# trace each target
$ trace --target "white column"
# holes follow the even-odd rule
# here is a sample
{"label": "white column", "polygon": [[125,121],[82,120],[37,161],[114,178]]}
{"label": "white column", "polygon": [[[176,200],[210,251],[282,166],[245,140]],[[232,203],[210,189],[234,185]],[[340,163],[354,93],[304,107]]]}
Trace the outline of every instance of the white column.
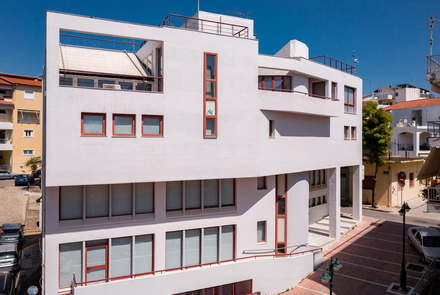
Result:
{"label": "white column", "polygon": [[[308,214],[309,210],[308,206],[309,198],[309,191],[308,172],[299,172],[301,173],[288,174],[287,177],[288,190],[287,195],[287,247],[302,244],[308,244]],[[289,248],[287,252],[293,250]]]}
{"label": "white column", "polygon": [[356,220],[361,221],[362,219],[362,178],[361,180],[362,174],[362,167],[363,166],[359,165],[357,166],[353,166],[353,173],[352,182],[353,180],[352,186],[353,190],[352,195],[353,219]]}
{"label": "white column", "polygon": [[341,187],[340,185],[341,179],[340,175],[341,171],[340,167],[337,167],[329,169],[329,237],[340,239],[340,214],[341,192]]}

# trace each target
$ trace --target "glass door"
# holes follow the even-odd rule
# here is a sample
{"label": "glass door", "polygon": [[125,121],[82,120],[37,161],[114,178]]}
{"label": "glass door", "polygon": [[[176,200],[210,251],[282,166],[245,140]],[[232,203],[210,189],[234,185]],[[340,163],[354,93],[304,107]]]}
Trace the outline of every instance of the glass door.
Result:
{"label": "glass door", "polygon": [[[108,244],[107,240],[103,240],[99,241],[93,241],[87,242],[86,247],[86,282],[91,282],[87,284],[101,283],[106,279],[108,278]],[[93,281],[98,281],[94,283]]]}

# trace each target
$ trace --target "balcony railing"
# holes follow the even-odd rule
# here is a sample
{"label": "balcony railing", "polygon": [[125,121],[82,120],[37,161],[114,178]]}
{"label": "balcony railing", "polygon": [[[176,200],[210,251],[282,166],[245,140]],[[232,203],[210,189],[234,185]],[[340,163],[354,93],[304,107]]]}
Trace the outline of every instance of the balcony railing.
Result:
{"label": "balcony railing", "polygon": [[430,121],[432,122],[427,122],[427,127],[428,137],[432,138],[436,138],[440,137],[440,121]]}
{"label": "balcony railing", "polygon": [[269,91],[280,92],[295,93],[302,94],[306,96],[312,97],[329,100],[335,101],[339,101],[339,99],[333,98],[328,97],[315,94],[311,93],[301,92],[302,91],[297,91],[290,89],[273,88],[259,87],[259,90]]}
{"label": "balcony railing", "polygon": [[356,75],[356,67],[350,65],[332,58],[324,55],[323,56],[319,56],[310,58],[308,59],[313,60],[328,66],[342,71],[348,73],[355,75]]}
{"label": "balcony railing", "polygon": [[413,144],[398,144],[398,150],[402,151],[406,150],[407,151],[413,151]]}
{"label": "balcony railing", "polygon": [[233,259],[229,260],[215,262],[211,263],[207,263],[198,265],[188,266],[170,269],[163,270],[159,270],[145,273],[128,275],[119,277],[109,278],[84,282],[77,282],[75,274],[73,274],[73,278],[72,285],[74,287],[81,286],[85,286],[88,284],[100,283],[120,280],[123,279],[135,278],[150,275],[160,274],[168,272],[180,270],[184,270],[198,268],[206,266],[219,265],[229,262],[235,262],[245,260],[257,259],[262,258],[267,258],[292,257],[312,253],[319,251],[322,251],[322,248],[313,249],[300,252],[284,254],[280,255],[275,254],[265,255],[258,255]]}
{"label": "balcony railing", "polygon": [[122,38],[114,38],[118,40],[103,39],[108,36],[101,36],[104,38],[91,37],[85,36],[78,36],[71,34],[60,33],[60,44],[73,45],[86,47],[107,49],[118,50],[124,50],[130,53],[133,53],[140,49],[145,43],[146,41],[135,40],[138,42],[134,40],[130,41],[122,41]]}
{"label": "balcony railing", "polygon": [[436,55],[427,56],[427,66],[428,72],[433,71],[440,69],[440,54]]}
{"label": "balcony railing", "polygon": [[11,144],[12,142],[10,139],[0,138],[0,144]]}
{"label": "balcony railing", "polygon": [[171,27],[182,28],[182,29],[198,31],[217,34],[226,35],[243,38],[249,38],[249,31],[248,27],[239,25],[220,22],[176,15],[174,14],[169,14],[161,23],[159,26],[162,27]]}

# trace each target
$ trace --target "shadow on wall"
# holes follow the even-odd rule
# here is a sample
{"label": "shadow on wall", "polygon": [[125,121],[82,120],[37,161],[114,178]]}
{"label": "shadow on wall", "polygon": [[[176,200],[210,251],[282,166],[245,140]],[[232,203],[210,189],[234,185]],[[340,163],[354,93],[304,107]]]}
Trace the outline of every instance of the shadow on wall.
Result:
{"label": "shadow on wall", "polygon": [[304,137],[330,137],[330,117],[324,117],[291,113],[268,111],[261,111],[268,120],[274,120],[275,124],[275,129],[281,136]]}

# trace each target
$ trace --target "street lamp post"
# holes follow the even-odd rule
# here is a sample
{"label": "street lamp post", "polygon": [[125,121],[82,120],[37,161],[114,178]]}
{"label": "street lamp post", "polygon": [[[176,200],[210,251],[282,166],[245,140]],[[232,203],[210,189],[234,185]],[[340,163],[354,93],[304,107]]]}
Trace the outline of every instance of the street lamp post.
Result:
{"label": "street lamp post", "polygon": [[334,270],[338,272],[341,267],[342,269],[342,266],[336,257],[334,260],[332,256],[331,259],[330,264],[327,265],[325,270],[323,274],[320,277],[323,283],[325,284],[329,282],[330,280],[330,295],[332,294],[333,282]]}
{"label": "street lamp post", "polygon": [[408,205],[406,201],[404,204],[403,202],[401,209],[399,210],[399,214],[403,217],[403,221],[402,250],[402,263],[400,275],[400,286],[401,290],[406,291],[407,291],[407,289],[406,280],[407,276],[405,268],[405,221],[406,213],[410,211],[411,208]]}

